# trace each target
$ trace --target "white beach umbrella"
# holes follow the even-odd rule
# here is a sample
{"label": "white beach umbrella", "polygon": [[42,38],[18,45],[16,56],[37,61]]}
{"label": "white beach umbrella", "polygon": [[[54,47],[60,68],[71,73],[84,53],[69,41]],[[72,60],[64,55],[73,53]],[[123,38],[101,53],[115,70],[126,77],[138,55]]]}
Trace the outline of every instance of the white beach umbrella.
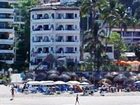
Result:
{"label": "white beach umbrella", "polygon": [[40,82],[38,81],[30,81],[28,82],[27,83],[27,84],[32,85],[40,85]]}
{"label": "white beach umbrella", "polygon": [[80,85],[89,85],[89,83],[87,82],[84,82],[80,83]]}
{"label": "white beach umbrella", "polygon": [[140,81],[137,81],[134,83],[139,84],[140,84]]}
{"label": "white beach umbrella", "polygon": [[67,83],[71,85],[79,85],[81,83],[77,81],[68,81]]}
{"label": "white beach umbrella", "polygon": [[61,81],[57,81],[55,82],[54,83],[54,84],[59,85],[68,84],[65,82]]}
{"label": "white beach umbrella", "polygon": [[43,85],[54,85],[54,81],[41,81],[40,84]]}

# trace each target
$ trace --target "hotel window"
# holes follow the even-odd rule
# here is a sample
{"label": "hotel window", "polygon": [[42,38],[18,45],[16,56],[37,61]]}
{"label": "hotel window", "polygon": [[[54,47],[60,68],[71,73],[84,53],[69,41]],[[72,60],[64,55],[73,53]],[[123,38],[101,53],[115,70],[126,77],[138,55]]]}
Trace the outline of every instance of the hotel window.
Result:
{"label": "hotel window", "polygon": [[113,52],[112,49],[112,47],[107,47],[106,50],[106,52],[110,52],[108,53]]}
{"label": "hotel window", "polygon": [[35,19],[34,15],[32,15],[32,19]]}
{"label": "hotel window", "polygon": [[67,47],[66,49],[66,53],[74,53],[74,48],[72,47]]}
{"label": "hotel window", "polygon": [[48,47],[44,47],[43,49],[43,53],[49,53],[49,48]]}
{"label": "hotel window", "polygon": [[75,16],[76,19],[78,17],[76,13]]}
{"label": "hotel window", "polygon": [[66,25],[66,29],[69,30],[74,30],[73,25]]}
{"label": "hotel window", "polygon": [[42,19],[42,14],[37,14],[37,19]]}
{"label": "hotel window", "polygon": [[44,15],[44,19],[49,19],[49,15],[47,13],[45,14]]}
{"label": "hotel window", "polygon": [[54,19],[54,13],[51,14],[52,19]]}
{"label": "hotel window", "polygon": [[54,52],[53,46],[52,48],[51,46],[51,51]]}
{"label": "hotel window", "polygon": [[74,14],[72,13],[66,13],[66,19],[74,19]]}
{"label": "hotel window", "polygon": [[77,52],[77,47],[75,47],[75,52]]}
{"label": "hotel window", "polygon": [[77,41],[78,40],[76,35],[75,37],[75,41]]}
{"label": "hotel window", "polygon": [[70,42],[74,42],[73,36],[67,36],[67,40],[65,41]]}
{"label": "hotel window", "polygon": [[64,29],[63,25],[59,25],[56,30],[64,30]]}
{"label": "hotel window", "polygon": [[45,25],[43,26],[44,30],[49,30],[49,25]]}
{"label": "hotel window", "polygon": [[63,19],[63,14],[62,13],[58,13],[57,15],[57,19]]}
{"label": "hotel window", "polygon": [[43,52],[42,51],[42,48],[38,48],[37,51],[39,53]]}
{"label": "hotel window", "polygon": [[49,37],[47,36],[45,36],[43,40],[45,42],[49,42]]}

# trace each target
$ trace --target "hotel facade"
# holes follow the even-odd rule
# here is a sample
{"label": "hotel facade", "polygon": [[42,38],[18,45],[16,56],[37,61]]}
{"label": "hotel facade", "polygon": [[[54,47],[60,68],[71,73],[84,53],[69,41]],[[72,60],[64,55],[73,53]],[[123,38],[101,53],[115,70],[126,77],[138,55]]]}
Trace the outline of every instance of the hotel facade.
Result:
{"label": "hotel facade", "polygon": [[[52,54],[57,60],[63,58],[67,61],[65,62],[79,62],[80,60],[80,12],[79,8],[75,7],[57,6],[49,6],[43,5],[31,9],[31,20],[30,18],[31,23],[30,27],[31,31],[30,42],[30,62],[31,60],[30,67],[28,68],[33,69],[41,62],[48,56],[46,55]],[[43,62],[39,69],[47,68],[47,63]]]}
{"label": "hotel facade", "polygon": [[14,33],[15,33],[13,25],[14,23],[14,9],[10,4],[15,2],[15,0],[0,0],[0,61],[2,62],[6,62],[4,63],[10,64],[14,63]]}

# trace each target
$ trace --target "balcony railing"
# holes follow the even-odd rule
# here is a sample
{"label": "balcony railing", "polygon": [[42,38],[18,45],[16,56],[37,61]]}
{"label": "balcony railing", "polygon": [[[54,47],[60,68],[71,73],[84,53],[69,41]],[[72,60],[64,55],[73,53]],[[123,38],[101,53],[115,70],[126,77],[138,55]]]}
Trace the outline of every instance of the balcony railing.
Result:
{"label": "balcony railing", "polygon": [[9,4],[8,2],[0,2],[0,8],[12,8]]}
{"label": "balcony railing", "polygon": [[13,27],[9,26],[0,26],[0,29],[13,29]]}
{"label": "balcony railing", "polygon": [[140,32],[136,33],[134,33],[133,36],[136,37],[140,37]]}
{"label": "balcony railing", "polygon": [[66,40],[66,42],[77,42],[74,40]]}
{"label": "balcony railing", "polygon": [[67,51],[64,53],[76,53],[73,51]]}
{"label": "balcony railing", "polygon": [[0,16],[0,19],[13,19],[13,17],[11,16]]}
{"label": "balcony railing", "polygon": [[[41,62],[34,62],[32,60],[30,64],[33,65],[37,65]],[[46,62],[42,62],[42,65],[48,65],[48,63]]]}
{"label": "balcony railing", "polygon": [[77,17],[71,16],[58,15],[53,16],[49,17],[49,16],[43,15],[44,16],[39,16],[35,17],[37,18],[33,17],[33,20],[46,19],[77,19]]}
{"label": "balcony railing", "polygon": [[4,46],[0,45],[0,50],[12,50],[14,48],[12,47],[7,45],[6,47],[6,45]]}
{"label": "balcony railing", "polygon": [[14,56],[15,55],[8,53],[10,54],[7,53],[5,54],[0,54],[0,60],[12,60]]}
{"label": "balcony railing", "polygon": [[42,39],[40,40],[33,40],[33,42],[52,42],[49,40]]}

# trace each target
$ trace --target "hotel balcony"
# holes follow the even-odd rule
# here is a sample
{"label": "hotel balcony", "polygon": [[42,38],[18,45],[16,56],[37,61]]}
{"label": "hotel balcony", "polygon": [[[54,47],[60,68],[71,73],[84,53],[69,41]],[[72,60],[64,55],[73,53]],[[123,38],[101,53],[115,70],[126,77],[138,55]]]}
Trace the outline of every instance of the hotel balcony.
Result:
{"label": "hotel balcony", "polygon": [[47,46],[45,45],[50,45],[54,43],[53,41],[49,40],[49,38],[47,37],[42,38],[42,36],[38,37],[35,38],[37,39],[33,39],[32,42],[33,42],[32,45],[40,46],[38,45],[45,46],[43,45]]}
{"label": "hotel balcony", "polygon": [[14,61],[14,55],[11,53],[0,53],[0,61],[8,63],[8,64],[12,64]]}
{"label": "hotel balcony", "polygon": [[0,39],[0,44],[10,44],[10,45],[14,43],[14,40],[12,39]]}
{"label": "hotel balcony", "polygon": [[39,42],[35,41],[37,42],[32,43],[32,45],[39,46],[49,46],[55,43],[53,42],[41,42],[43,41]]}
{"label": "hotel balcony", "polygon": [[42,41],[33,41],[32,45],[40,46],[44,46],[57,45],[62,45],[65,46],[63,45],[69,46],[80,45],[80,42],[76,41],[62,41],[56,40],[55,42],[51,41],[44,41],[40,40]]}
{"label": "hotel balcony", "polygon": [[0,53],[14,53],[14,50],[1,50],[0,48]]}
{"label": "hotel balcony", "polygon": [[75,40],[65,40],[61,39],[63,40],[59,39],[56,39],[54,43],[56,44],[54,45],[64,45],[69,46],[80,45],[80,42]]}
{"label": "hotel balcony", "polygon": [[56,53],[57,56],[77,56],[81,54],[75,51],[63,51],[57,50]]}
{"label": "hotel balcony", "polygon": [[10,3],[17,3],[18,0],[6,0]]}
{"label": "hotel balcony", "polygon": [[46,21],[51,22],[49,21],[56,22],[80,22],[80,19],[76,16],[75,18],[74,15],[75,14],[71,14],[64,16],[64,14],[59,14],[55,13],[57,14],[52,13],[50,17],[49,14],[45,13],[47,14],[39,14],[35,16],[37,17],[33,17],[36,15],[32,15],[32,21],[37,22],[43,22],[43,24],[45,20]]}
{"label": "hotel balcony", "polygon": [[57,56],[75,56],[73,57],[77,56],[80,56],[80,53],[56,53]]}
{"label": "hotel balcony", "polygon": [[12,15],[10,14],[0,13],[0,22],[14,22],[14,19]]}
{"label": "hotel balcony", "polygon": [[12,7],[9,3],[10,0],[0,0],[0,8],[12,8]]}
{"label": "hotel balcony", "polygon": [[4,50],[2,51],[6,50],[9,51],[13,50],[13,46],[12,45],[4,44],[0,44],[0,51]]}
{"label": "hotel balcony", "polygon": [[7,26],[0,26],[0,32],[7,32],[14,33],[14,31],[13,27]]}
{"label": "hotel balcony", "polygon": [[49,33],[47,34],[51,33],[50,34],[53,32],[58,33],[71,34],[80,34],[80,30],[74,30],[76,29],[70,30],[56,30],[58,29],[54,30],[49,30],[51,29],[47,30],[40,29],[36,29],[32,31],[32,34],[40,34],[40,33],[44,34]]}
{"label": "hotel balcony", "polygon": [[12,8],[0,8],[0,13],[6,13],[13,14],[14,13],[14,9]]}
{"label": "hotel balcony", "polygon": [[8,64],[13,64],[14,62],[14,58],[10,60],[0,60],[2,62],[6,62]]}
{"label": "hotel balcony", "polygon": [[121,36],[124,38],[140,38],[140,32],[128,32],[126,33],[125,33]]}
{"label": "hotel balcony", "polygon": [[44,23],[44,21],[54,23],[61,23],[59,22],[64,23],[79,23],[81,21],[78,19],[54,19],[48,18],[50,19],[33,19],[32,22],[37,23]]}

